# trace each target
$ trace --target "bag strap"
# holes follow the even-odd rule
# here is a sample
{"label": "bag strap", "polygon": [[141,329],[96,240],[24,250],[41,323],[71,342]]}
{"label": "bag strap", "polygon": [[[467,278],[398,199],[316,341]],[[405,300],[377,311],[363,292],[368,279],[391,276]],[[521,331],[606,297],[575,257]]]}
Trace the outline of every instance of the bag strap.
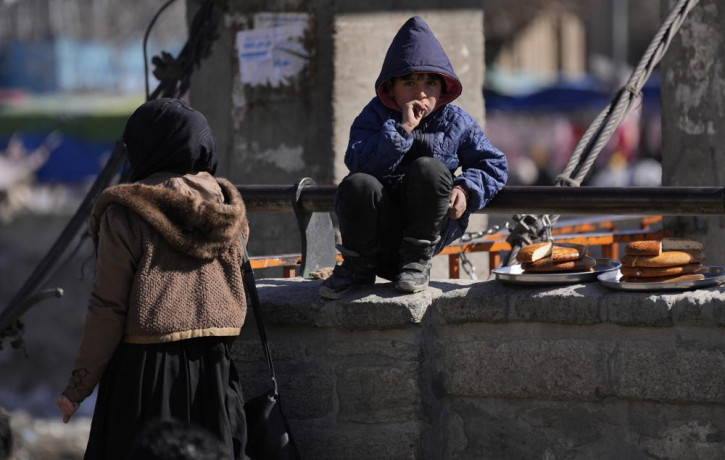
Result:
{"label": "bag strap", "polygon": [[241,245],[243,253],[242,266],[241,268],[243,280],[246,292],[253,309],[258,331],[269,369],[271,378],[274,384],[274,390],[277,394],[277,383],[271,354],[269,348],[257,290],[253,271],[246,247],[244,237],[240,236]]}

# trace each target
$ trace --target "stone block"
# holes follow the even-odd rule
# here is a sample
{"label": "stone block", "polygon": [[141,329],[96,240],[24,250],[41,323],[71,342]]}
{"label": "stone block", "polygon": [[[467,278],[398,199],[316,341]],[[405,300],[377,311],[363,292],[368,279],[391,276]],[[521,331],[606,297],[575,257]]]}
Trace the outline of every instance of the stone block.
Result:
{"label": "stone block", "polygon": [[400,361],[413,361],[418,362],[421,358],[421,352],[420,347],[417,343],[413,342],[418,336],[409,336],[401,331],[389,331],[387,335],[390,337],[387,341],[382,337],[378,340],[372,339],[366,334],[362,341],[347,337],[346,339],[331,343],[327,351],[331,355],[343,357],[372,356],[380,358],[389,358]]}
{"label": "stone block", "polygon": [[599,303],[600,291],[597,286],[581,284],[550,287],[510,293],[510,307],[509,320],[546,323],[581,324],[589,325],[601,322],[599,310]]}
{"label": "stone block", "polygon": [[372,425],[352,423],[329,424],[316,421],[294,421],[292,428],[295,437],[299,440],[301,457],[306,459],[325,460],[361,460],[382,459],[411,460],[424,458],[420,446],[421,425],[417,423],[385,423]]}
{"label": "stone block", "polygon": [[442,439],[443,453],[442,458],[470,460],[487,459],[546,459],[569,458],[583,459],[588,458],[640,458],[639,449],[629,443],[631,435],[621,426],[616,418],[607,418],[596,405],[587,403],[569,403],[564,406],[558,403],[531,401],[459,399],[446,407],[444,414],[444,424],[447,435]]}
{"label": "stone block", "polygon": [[[452,279],[449,283],[449,291],[436,298],[433,307],[435,315],[435,322],[455,324],[477,322],[501,322],[507,320],[509,297],[511,293],[510,288],[496,281],[484,282],[461,286],[454,284]],[[434,285],[438,287],[445,283],[435,281]]]}
{"label": "stone block", "polygon": [[711,287],[686,293],[680,293],[676,299],[672,309],[672,318],[673,324],[677,325],[700,326],[704,327],[713,326],[721,326],[725,325],[725,308],[721,307],[725,304],[725,293],[721,287]]}
{"label": "stone block", "polygon": [[265,306],[264,314],[265,321],[278,326],[307,326],[325,328],[337,328],[353,330],[370,330],[399,328],[407,325],[420,323],[433,299],[439,292],[433,289],[410,295],[402,296],[393,287],[392,283],[377,283],[372,286],[363,288],[341,299],[333,301],[322,299],[318,293],[320,281],[296,279],[268,280],[259,283],[260,302]]}
{"label": "stone block", "polygon": [[[314,364],[301,363],[275,362],[275,370],[279,393],[284,412],[291,419],[306,419],[326,417],[333,412],[333,390],[334,380],[330,370]],[[242,384],[243,395],[245,399],[250,399],[274,387],[265,361],[256,363],[237,363],[237,368]]]}
{"label": "stone block", "polygon": [[560,340],[523,338],[500,340],[464,340],[448,343],[439,340],[440,353],[436,360],[439,366],[439,377],[444,393],[458,397],[469,396],[483,397],[595,399],[607,385],[605,368],[606,356],[604,351],[595,344],[583,339],[572,339]]}
{"label": "stone block", "polygon": [[676,343],[658,343],[650,341],[647,342],[629,342],[621,346],[612,357],[612,378],[615,394],[619,397],[641,400],[652,400],[682,403],[686,402],[721,403],[725,398],[725,344],[704,347],[696,344]]}
{"label": "stone block", "polygon": [[564,405],[558,401],[516,400],[459,398],[446,403],[441,419],[444,430],[441,434],[442,451],[438,458],[477,460],[482,458],[513,459],[545,458],[598,459],[625,459],[658,458],[671,460],[717,458],[722,456],[722,441],[725,430],[725,408],[721,405],[670,405],[655,403],[636,403],[612,399],[596,402],[567,401]]}
{"label": "stone block", "polygon": [[419,388],[420,378],[418,364],[395,365],[391,363],[374,366],[345,366],[337,369],[337,394],[339,402],[339,410],[338,419],[341,421],[363,423],[383,423],[416,421],[422,417],[422,402]]}
{"label": "stone block", "polygon": [[612,323],[628,326],[664,327],[672,325],[671,310],[671,303],[664,299],[659,295],[649,292],[622,292],[609,295],[603,300],[603,306],[607,320]]}

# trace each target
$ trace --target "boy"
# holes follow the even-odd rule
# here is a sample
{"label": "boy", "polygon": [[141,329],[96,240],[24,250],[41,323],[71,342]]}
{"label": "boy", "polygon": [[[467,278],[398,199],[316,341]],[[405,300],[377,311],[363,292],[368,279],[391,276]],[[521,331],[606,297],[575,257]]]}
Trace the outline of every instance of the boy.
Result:
{"label": "boy", "polygon": [[[448,244],[462,235],[467,226],[470,213],[480,209],[503,187],[507,178],[507,162],[505,156],[489,142],[474,119],[460,108],[449,104],[461,94],[462,86],[440,44],[421,17],[413,17],[402,26],[388,49],[381,72],[375,84],[376,95],[352,124],[345,162],[351,172],[338,186],[335,204],[342,240],[341,252],[345,260],[320,287],[320,296],[334,300],[360,286],[374,284],[376,275],[394,281],[397,290],[408,293],[424,290],[429,285],[431,259]],[[457,177],[453,174],[460,166],[463,172]]]}

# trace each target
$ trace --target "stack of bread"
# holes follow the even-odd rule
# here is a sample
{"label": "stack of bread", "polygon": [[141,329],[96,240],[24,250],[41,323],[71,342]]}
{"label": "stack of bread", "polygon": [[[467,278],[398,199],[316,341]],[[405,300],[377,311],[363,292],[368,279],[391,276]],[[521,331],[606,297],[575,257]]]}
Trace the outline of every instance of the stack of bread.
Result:
{"label": "stack of bread", "polygon": [[596,264],[596,260],[588,255],[588,250],[586,246],[577,244],[567,243],[555,243],[551,241],[536,243],[524,247],[516,254],[516,260],[521,264],[522,268],[525,273],[547,273],[570,272],[592,272]]}
{"label": "stack of bread", "polygon": [[701,262],[706,258],[703,253],[704,245],[698,241],[681,238],[664,238],[660,240],[650,240],[631,242],[625,246],[625,255],[621,260],[622,266],[620,270],[622,274],[621,282],[674,282],[700,280],[704,278],[704,274],[698,272],[702,270]]}

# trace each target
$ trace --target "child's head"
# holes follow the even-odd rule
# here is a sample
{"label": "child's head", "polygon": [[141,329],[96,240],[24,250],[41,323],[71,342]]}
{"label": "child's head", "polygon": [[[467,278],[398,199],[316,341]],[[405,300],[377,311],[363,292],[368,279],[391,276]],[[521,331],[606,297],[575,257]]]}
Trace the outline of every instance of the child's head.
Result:
{"label": "child's head", "polygon": [[394,77],[384,83],[385,90],[401,111],[406,104],[413,100],[420,100],[426,107],[426,115],[431,113],[438,105],[441,95],[445,93],[445,81],[441,75],[434,73],[418,72],[414,72],[398,77]]}
{"label": "child's head", "polygon": [[157,172],[168,172],[183,174],[205,171],[214,174],[217,168],[216,143],[210,127],[204,115],[178,99],[164,98],[143,103],[129,118],[123,134],[123,138],[132,172],[131,180],[139,180]]}
{"label": "child's head", "polygon": [[417,16],[408,20],[400,29],[393,40],[386,54],[380,74],[375,84],[376,92],[383,104],[387,107],[394,110],[400,110],[400,106],[393,96],[392,91],[397,83],[410,75],[432,75],[440,81],[440,92],[437,98],[436,108],[455,100],[462,93],[462,86],[460,81],[453,70],[452,66],[442,47],[425,21]]}

